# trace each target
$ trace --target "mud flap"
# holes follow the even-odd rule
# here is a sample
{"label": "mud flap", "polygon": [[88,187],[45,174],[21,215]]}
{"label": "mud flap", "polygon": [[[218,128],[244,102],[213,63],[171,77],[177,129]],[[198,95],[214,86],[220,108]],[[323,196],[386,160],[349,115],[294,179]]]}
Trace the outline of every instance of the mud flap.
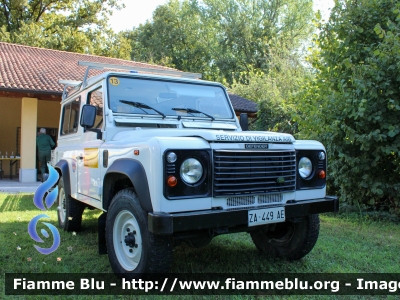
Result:
{"label": "mud flap", "polygon": [[106,219],[107,213],[103,212],[98,219],[98,250],[100,255],[103,254],[107,254],[106,239],[105,231],[106,223]]}

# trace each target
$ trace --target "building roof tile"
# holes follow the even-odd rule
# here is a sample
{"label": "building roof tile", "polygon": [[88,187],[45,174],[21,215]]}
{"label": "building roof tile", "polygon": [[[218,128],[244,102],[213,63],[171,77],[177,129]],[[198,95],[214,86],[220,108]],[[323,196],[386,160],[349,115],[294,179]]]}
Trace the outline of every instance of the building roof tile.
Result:
{"label": "building roof tile", "polygon": [[177,70],[160,66],[137,62],[113,58],[54,50],[28,46],[0,42],[0,88],[10,88],[33,92],[51,92],[59,94],[63,91],[63,86],[57,82],[61,79],[76,80],[82,80],[86,70],[86,66],[78,66],[78,61],[85,61],[110,64],[117,64],[134,67],[143,67],[148,68]]}
{"label": "building roof tile", "polygon": [[235,94],[229,93],[228,94],[229,96],[231,101],[234,108],[237,112],[246,113],[255,113],[258,111],[256,103],[245,98],[239,96]]}
{"label": "building roof tile", "polygon": [[[177,70],[161,66],[138,62],[106,57],[41,48],[15,44],[0,42],[0,90],[5,91],[9,91],[42,94],[51,94],[60,96],[63,90],[63,86],[59,82],[60,79],[64,79],[80,81],[84,78],[86,67],[78,65],[78,61],[84,61],[109,64],[117,64],[127,66],[147,68]],[[234,109],[238,112],[257,113],[257,105],[253,102],[233,94],[229,94]],[[100,72],[92,69],[91,75]]]}

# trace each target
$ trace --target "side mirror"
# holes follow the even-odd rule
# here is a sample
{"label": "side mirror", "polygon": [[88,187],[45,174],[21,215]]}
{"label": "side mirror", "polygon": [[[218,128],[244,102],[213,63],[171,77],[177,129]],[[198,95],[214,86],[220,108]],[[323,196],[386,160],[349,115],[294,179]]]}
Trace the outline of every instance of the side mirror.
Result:
{"label": "side mirror", "polygon": [[242,128],[242,131],[248,131],[248,115],[245,113],[241,113],[240,116],[240,120],[239,120],[241,128]]}
{"label": "side mirror", "polygon": [[87,104],[85,104],[82,109],[82,113],[80,121],[80,125],[86,129],[91,128],[93,127],[95,122],[96,116],[96,112],[97,108],[94,106]]}

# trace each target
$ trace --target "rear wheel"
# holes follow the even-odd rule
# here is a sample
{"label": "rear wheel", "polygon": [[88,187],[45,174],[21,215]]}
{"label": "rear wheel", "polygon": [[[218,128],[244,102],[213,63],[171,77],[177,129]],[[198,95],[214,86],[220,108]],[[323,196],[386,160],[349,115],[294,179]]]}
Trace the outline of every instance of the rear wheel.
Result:
{"label": "rear wheel", "polygon": [[153,235],[148,231],[147,220],[147,214],[141,207],[138,198],[133,189],[126,189],[117,193],[114,197],[108,210],[106,224],[106,239],[108,255],[112,269],[118,275],[122,277],[134,278],[136,274],[145,273],[163,273],[169,271],[172,261],[172,257],[173,245],[171,237],[165,236]]}
{"label": "rear wheel", "polygon": [[63,228],[66,231],[79,231],[81,228],[82,216],[85,206],[82,202],[76,200],[66,193],[64,185],[63,177],[60,177],[58,187],[59,192],[58,193],[58,217],[59,227]]}
{"label": "rear wheel", "polygon": [[304,217],[297,222],[290,222],[278,223],[274,231],[264,231],[262,230],[251,232],[251,237],[256,247],[261,251],[276,256],[285,258],[291,260],[295,260],[300,259],[309,253],[313,248],[318,238],[320,225],[319,216],[316,214]]}

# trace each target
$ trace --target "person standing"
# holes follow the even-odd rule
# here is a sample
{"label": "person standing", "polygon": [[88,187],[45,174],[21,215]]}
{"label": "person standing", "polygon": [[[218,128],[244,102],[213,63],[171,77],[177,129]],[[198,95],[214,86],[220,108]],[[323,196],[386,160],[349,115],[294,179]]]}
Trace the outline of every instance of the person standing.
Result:
{"label": "person standing", "polygon": [[41,171],[42,177],[42,181],[44,181],[44,175],[46,171],[47,162],[49,162],[51,158],[51,151],[55,144],[51,137],[50,136],[46,134],[46,130],[45,128],[41,128],[39,132],[39,134],[36,139],[36,141],[38,152]]}

